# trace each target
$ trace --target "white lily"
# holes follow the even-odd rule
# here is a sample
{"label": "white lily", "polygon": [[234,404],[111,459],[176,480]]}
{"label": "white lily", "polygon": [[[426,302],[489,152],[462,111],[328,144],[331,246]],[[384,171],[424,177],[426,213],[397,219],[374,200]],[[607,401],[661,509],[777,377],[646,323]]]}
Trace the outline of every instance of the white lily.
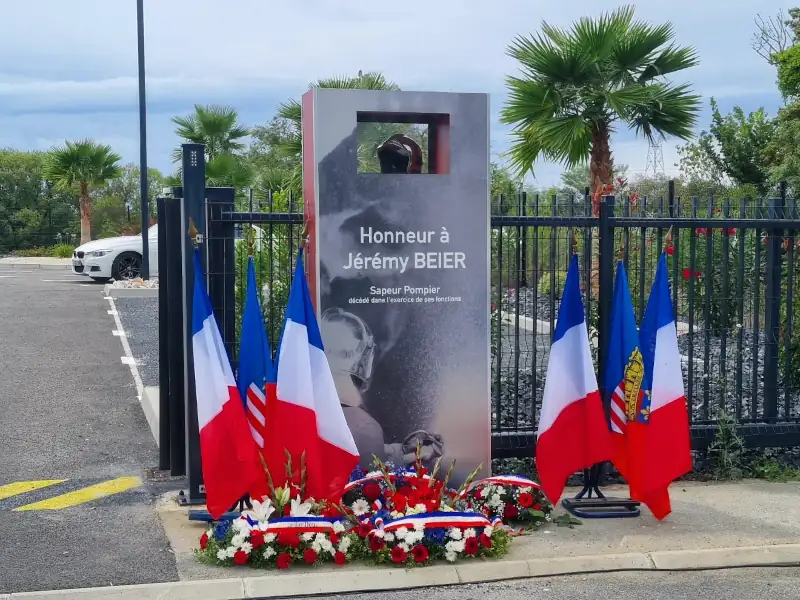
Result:
{"label": "white lily", "polygon": [[300,498],[298,497],[291,500],[290,516],[297,517],[308,516],[313,506],[311,502],[302,502]]}
{"label": "white lily", "polygon": [[248,516],[261,523],[266,523],[275,511],[274,506],[269,498],[264,498],[263,501],[252,500],[253,509],[251,510],[244,511],[243,515]]}

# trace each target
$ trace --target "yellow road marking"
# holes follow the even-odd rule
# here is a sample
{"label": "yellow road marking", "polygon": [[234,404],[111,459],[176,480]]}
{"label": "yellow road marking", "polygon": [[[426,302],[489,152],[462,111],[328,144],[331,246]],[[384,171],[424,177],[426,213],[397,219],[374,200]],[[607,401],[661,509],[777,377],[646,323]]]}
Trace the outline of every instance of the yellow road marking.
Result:
{"label": "yellow road marking", "polygon": [[67,480],[33,480],[31,481],[26,481],[16,482],[4,485],[0,485],[0,501],[13,496],[33,491],[61,483]]}
{"label": "yellow road marking", "polygon": [[70,492],[48,499],[22,506],[13,510],[17,511],[54,510],[67,508],[133,489],[143,485],[140,477],[121,477],[111,480]]}

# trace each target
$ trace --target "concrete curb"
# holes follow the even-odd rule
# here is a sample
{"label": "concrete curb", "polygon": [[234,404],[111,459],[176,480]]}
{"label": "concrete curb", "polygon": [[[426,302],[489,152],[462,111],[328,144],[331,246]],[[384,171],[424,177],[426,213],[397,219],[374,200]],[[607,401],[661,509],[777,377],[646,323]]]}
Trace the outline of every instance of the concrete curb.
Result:
{"label": "concrete curb", "polygon": [[103,288],[104,296],[115,298],[129,298],[152,297],[158,297],[158,288],[122,288],[114,287],[113,284],[105,284]]}
{"label": "concrete curb", "polygon": [[[5,267],[15,269],[29,269],[46,270],[61,271],[66,270],[71,271],[71,265],[44,264],[38,263],[27,263],[5,262],[0,262],[0,267]],[[1,595],[0,600],[4,600]]]}
{"label": "concrete curb", "polygon": [[658,571],[671,570],[696,570],[753,566],[800,566],[800,544],[785,545],[582,556],[510,561],[472,561],[451,565],[439,565],[416,569],[375,568],[317,572],[299,569],[285,574],[206,580],[18,593],[0,596],[0,600],[37,599],[58,600],[240,600],[330,594],[346,592],[374,592],[514,579],[595,572],[642,570]]}
{"label": "concrete curb", "polygon": [[159,443],[160,388],[156,386],[146,386],[143,389],[140,401],[142,408],[154,439],[158,447]]}

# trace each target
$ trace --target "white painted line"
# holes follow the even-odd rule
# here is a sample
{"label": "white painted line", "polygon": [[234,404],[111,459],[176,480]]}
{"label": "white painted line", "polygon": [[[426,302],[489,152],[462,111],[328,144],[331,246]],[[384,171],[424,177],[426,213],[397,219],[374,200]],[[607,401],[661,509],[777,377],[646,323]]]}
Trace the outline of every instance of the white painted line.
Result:
{"label": "white painted line", "polygon": [[126,337],[126,333],[124,331],[118,330],[113,330],[112,333],[113,336],[118,337]]}
{"label": "white painted line", "polygon": [[0,275],[0,278],[14,278],[17,276],[11,275]]}
{"label": "white painted line", "polygon": [[113,297],[109,296],[104,296],[104,299],[107,300],[112,301],[112,306],[113,304]]}
{"label": "white painted line", "polygon": [[[135,384],[137,396],[142,397],[144,388],[143,383],[128,343],[127,336],[118,336],[122,346],[125,356],[121,357],[122,364],[127,364],[130,368],[133,379]],[[113,297],[107,297],[111,308],[108,312],[113,316],[118,331],[124,331]]]}
{"label": "white painted line", "polygon": [[81,287],[94,287],[94,285],[92,284],[80,284]]}

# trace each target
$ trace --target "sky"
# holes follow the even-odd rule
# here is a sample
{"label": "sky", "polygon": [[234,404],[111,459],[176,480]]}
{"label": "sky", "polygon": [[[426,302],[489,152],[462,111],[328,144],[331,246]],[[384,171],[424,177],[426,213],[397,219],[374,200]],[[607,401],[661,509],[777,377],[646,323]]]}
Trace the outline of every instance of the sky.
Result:
{"label": "sky", "polygon": [[[178,143],[170,118],[191,113],[194,104],[225,104],[233,106],[246,126],[268,123],[281,101],[303,94],[311,80],[377,70],[406,90],[491,93],[492,153],[500,160],[509,143],[509,129],[498,122],[498,114],[506,99],[505,76],[517,73],[517,64],[505,54],[510,40],[537,32],[543,20],[563,27],[580,17],[615,9],[619,4],[595,0],[562,0],[556,4],[521,0],[494,0],[490,3],[459,0],[376,2],[372,0],[145,0],[148,164],[168,174],[175,169],[169,154]],[[0,24],[0,147],[43,150],[67,140],[90,138],[110,145],[128,162],[139,162],[139,134],[136,17],[136,0],[24,0],[5,13]],[[763,107],[773,115],[781,105],[773,69],[749,47],[757,12],[768,17],[791,7],[793,2],[765,0],[759,3],[725,0],[640,0],[636,16],[652,22],[672,21],[678,44],[695,46],[701,63],[672,81],[690,80],[704,99],[699,129],[709,127],[708,98],[715,97],[724,113],[737,104],[747,112]],[[612,147],[616,162],[630,165],[630,176],[645,173],[648,143],[623,129],[615,134]],[[561,165],[543,163],[535,166],[535,184],[543,187],[558,183]],[[677,174],[676,141],[668,139],[662,146],[666,174]]]}

